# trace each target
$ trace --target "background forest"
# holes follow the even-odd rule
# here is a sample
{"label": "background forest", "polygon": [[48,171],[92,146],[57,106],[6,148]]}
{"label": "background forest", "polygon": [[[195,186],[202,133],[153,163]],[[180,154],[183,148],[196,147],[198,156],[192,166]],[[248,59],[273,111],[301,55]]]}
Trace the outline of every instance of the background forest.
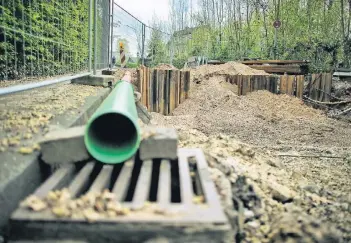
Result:
{"label": "background forest", "polygon": [[[336,66],[350,67],[351,53],[351,37],[350,33],[351,7],[351,0],[171,0],[171,29],[174,34],[175,58],[175,64],[180,67],[189,55],[203,55],[213,59],[230,60],[235,60],[243,58],[278,59],[304,59],[312,61],[312,69],[327,71]],[[281,27],[277,30],[276,49],[275,46],[275,31],[273,24],[275,20],[281,20]]]}

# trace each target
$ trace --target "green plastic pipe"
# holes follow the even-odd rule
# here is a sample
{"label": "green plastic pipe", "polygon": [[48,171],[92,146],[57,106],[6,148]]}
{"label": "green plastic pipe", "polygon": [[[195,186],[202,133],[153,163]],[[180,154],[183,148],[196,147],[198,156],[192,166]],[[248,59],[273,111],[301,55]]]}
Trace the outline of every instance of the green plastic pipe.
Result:
{"label": "green plastic pipe", "polygon": [[88,151],[95,159],[101,162],[111,164],[115,164],[123,162],[129,159],[137,152],[140,142],[140,129],[138,125],[138,117],[134,97],[134,91],[131,83],[124,80],[120,80],[112,91],[88,121],[84,138],[85,144]]}

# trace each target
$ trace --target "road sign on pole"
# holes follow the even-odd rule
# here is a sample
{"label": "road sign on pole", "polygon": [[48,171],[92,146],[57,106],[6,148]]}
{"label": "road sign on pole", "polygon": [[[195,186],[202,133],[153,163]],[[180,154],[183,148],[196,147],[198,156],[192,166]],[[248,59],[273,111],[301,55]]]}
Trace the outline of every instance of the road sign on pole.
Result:
{"label": "road sign on pole", "polygon": [[281,26],[281,21],[277,19],[277,20],[274,21],[273,26],[275,29],[274,44],[274,59],[277,59],[277,31]]}
{"label": "road sign on pole", "polygon": [[273,24],[274,28],[278,29],[279,28],[281,27],[281,21],[279,20],[275,20]]}

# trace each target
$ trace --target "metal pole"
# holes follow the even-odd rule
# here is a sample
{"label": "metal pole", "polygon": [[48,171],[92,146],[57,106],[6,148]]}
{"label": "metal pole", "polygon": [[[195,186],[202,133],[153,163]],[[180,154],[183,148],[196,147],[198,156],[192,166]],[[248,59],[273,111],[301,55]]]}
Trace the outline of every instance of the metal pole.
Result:
{"label": "metal pole", "polygon": [[[8,76],[7,74],[8,70],[8,66],[7,51],[7,41],[6,34],[6,30],[4,27],[3,31],[4,35],[4,41],[5,45],[4,46],[5,62],[4,78],[4,80],[7,80]],[[5,0],[2,0],[2,6],[4,6],[5,8],[4,1]],[[2,14],[4,13],[4,9],[1,10]]]}
{"label": "metal pole", "polygon": [[[14,38],[13,36],[14,50],[14,60],[15,78],[18,78],[17,56],[17,46],[16,39],[17,37],[16,32],[13,32]],[[14,0],[12,1],[13,13],[13,18],[16,19],[16,15],[15,13],[16,9]],[[16,23],[14,27],[13,29],[16,29],[17,28]]]}
{"label": "metal pole", "polygon": [[277,57],[277,28],[275,28],[274,44],[274,58],[276,61]]}
{"label": "metal pole", "polygon": [[97,0],[94,0],[94,61],[93,70],[93,74],[96,75],[97,67],[97,4],[98,6]]}
{"label": "metal pole", "polygon": [[66,76],[54,79],[39,81],[41,82],[32,83],[21,85],[17,85],[11,86],[4,88],[0,88],[0,97],[2,96],[20,92],[43,87],[56,84],[59,83],[64,82],[83,77],[90,75],[90,73],[83,73],[71,76]]}
{"label": "metal pole", "polygon": [[146,64],[144,63],[144,59],[145,43],[145,24],[142,23],[142,54],[141,52],[142,65]]}
{"label": "metal pole", "polygon": [[111,69],[110,54],[110,38],[111,30],[110,32],[111,28],[111,0],[109,0],[109,15],[108,20],[109,24],[108,31],[108,45],[107,60],[107,64],[109,68],[110,69]]}
{"label": "metal pole", "polygon": [[24,13],[25,9],[24,5],[24,1],[22,0],[22,3],[23,9],[21,9],[22,15],[22,32],[23,30],[22,37],[22,48],[23,58],[22,56],[23,60],[23,74],[25,78],[26,76],[26,60],[25,43],[25,39],[24,35],[25,31],[25,20]]}
{"label": "metal pole", "polygon": [[111,8],[112,6],[111,13],[111,31],[110,42],[111,46],[110,51],[110,56],[111,68],[113,68],[112,58],[113,54],[113,44],[114,38],[113,40],[114,24],[114,0],[112,0]]}
{"label": "metal pole", "polygon": [[91,26],[92,22],[92,13],[91,15],[92,7],[92,0],[89,0],[88,21],[88,71],[91,72],[92,66],[92,30]]}
{"label": "metal pole", "polygon": [[[34,38],[30,38],[30,57],[31,55],[30,62],[30,75],[32,78],[33,74],[33,60],[32,62],[33,58],[33,46],[32,39]],[[30,12],[29,16],[30,24],[30,33],[32,36],[32,9],[31,0],[29,2],[29,8]]]}

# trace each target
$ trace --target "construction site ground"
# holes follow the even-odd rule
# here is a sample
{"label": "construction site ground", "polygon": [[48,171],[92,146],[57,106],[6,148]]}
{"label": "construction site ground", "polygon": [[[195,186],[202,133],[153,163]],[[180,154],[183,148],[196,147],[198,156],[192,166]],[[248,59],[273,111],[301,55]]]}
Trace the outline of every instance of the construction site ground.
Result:
{"label": "construction site ground", "polygon": [[[285,95],[277,95],[264,91],[253,92],[245,96],[237,96],[236,86],[225,82],[225,74],[237,74],[260,75],[263,71],[256,71],[244,65],[234,63],[217,66],[205,66],[191,70],[192,79],[190,95],[169,117],[153,112],[151,125],[174,127],[178,131],[180,147],[202,148],[206,155],[212,177],[215,182],[225,210],[230,215],[233,210],[242,213],[238,224],[245,242],[351,242],[351,237],[351,123],[328,118],[324,111],[307,106],[299,99]],[[1,98],[0,103],[0,154],[27,154],[37,150],[36,139],[59,125],[55,121],[63,114],[77,115],[88,98],[96,96],[103,88],[69,84],[35,90]],[[133,73],[133,83],[137,88],[137,79],[136,70],[130,69]],[[125,71],[121,69],[115,74],[118,78],[122,77]],[[8,171],[0,176],[8,177]]]}
{"label": "construction site ground", "polygon": [[[228,213],[234,209],[241,210],[244,216],[242,228],[245,235],[244,242],[351,242],[351,176],[351,123],[328,118],[323,111],[309,107],[297,98],[284,95],[277,95],[264,91],[253,92],[245,96],[236,96],[236,86],[225,82],[226,68],[215,66],[204,66],[191,71],[193,80],[189,98],[176,109],[171,116],[164,116],[153,112],[152,124],[173,127],[179,131],[181,147],[199,147],[204,149],[211,167],[211,171],[224,205]],[[240,65],[235,68],[229,66],[231,74],[250,71]],[[239,198],[243,203],[244,209],[237,206],[233,198]]]}

